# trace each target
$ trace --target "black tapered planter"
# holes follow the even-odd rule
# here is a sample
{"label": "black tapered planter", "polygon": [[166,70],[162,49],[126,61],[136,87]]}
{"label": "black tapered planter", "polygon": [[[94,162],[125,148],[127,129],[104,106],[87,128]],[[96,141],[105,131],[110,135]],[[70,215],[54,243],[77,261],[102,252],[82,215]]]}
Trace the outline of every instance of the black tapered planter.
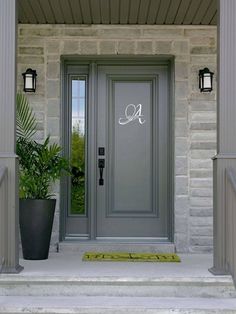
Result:
{"label": "black tapered planter", "polygon": [[48,258],[51,236],[55,209],[56,199],[48,199],[44,200],[38,199],[33,200],[29,199],[21,199],[20,202],[19,218],[20,226],[20,230],[22,246],[23,254],[24,259],[31,260],[43,260]]}

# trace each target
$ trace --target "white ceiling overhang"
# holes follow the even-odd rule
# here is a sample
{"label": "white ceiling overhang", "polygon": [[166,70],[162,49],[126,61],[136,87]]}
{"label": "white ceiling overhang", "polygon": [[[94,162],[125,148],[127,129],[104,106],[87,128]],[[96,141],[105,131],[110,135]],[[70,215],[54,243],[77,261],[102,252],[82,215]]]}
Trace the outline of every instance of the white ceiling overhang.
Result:
{"label": "white ceiling overhang", "polygon": [[113,24],[168,25],[216,25],[217,19],[217,0],[18,0],[19,6],[19,23],[40,24]]}

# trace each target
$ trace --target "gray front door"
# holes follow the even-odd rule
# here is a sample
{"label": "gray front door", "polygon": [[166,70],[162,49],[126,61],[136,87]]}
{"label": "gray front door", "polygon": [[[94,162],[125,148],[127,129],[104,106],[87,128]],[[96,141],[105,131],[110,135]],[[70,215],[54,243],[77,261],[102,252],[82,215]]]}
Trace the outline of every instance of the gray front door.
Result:
{"label": "gray front door", "polygon": [[[169,183],[169,133],[168,80],[167,66],[121,65],[112,66],[104,65],[98,65],[97,106],[97,187],[96,234],[97,238],[125,238],[129,239],[148,238],[167,238],[168,234],[168,194],[170,190]],[[104,169],[98,168],[104,164]]]}

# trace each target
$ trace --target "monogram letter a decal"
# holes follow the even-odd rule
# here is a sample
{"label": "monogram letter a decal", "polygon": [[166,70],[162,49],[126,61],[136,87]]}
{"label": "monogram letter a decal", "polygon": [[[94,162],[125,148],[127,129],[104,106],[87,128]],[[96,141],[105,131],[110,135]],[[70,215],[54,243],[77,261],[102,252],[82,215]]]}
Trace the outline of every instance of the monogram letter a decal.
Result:
{"label": "monogram letter a decal", "polygon": [[144,124],[146,121],[141,117],[143,117],[142,112],[142,104],[138,104],[136,107],[134,104],[128,104],[125,110],[125,112],[124,117],[119,118],[119,121],[118,121],[120,125],[124,125],[129,123],[130,122],[136,120],[137,118],[140,124]]}

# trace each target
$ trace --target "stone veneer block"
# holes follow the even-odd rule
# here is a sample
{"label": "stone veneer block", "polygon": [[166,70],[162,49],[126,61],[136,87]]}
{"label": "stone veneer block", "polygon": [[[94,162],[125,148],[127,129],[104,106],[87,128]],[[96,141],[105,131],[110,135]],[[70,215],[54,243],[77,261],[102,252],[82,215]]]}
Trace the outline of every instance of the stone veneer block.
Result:
{"label": "stone veneer block", "polygon": [[133,41],[119,41],[118,44],[117,52],[120,54],[134,54],[135,52],[135,42]]}
{"label": "stone veneer block", "polygon": [[50,37],[60,36],[62,32],[61,33],[61,28],[55,28],[57,27],[50,28],[40,27],[32,27],[31,25],[28,27],[24,28],[20,28],[19,36],[38,36],[43,37],[41,36]]}
{"label": "stone veneer block", "polygon": [[22,55],[42,55],[44,54],[44,50],[43,47],[19,47],[19,54]]}
{"label": "stone veneer block", "polygon": [[116,52],[116,42],[114,41],[103,41],[99,42],[99,50],[100,54],[115,54]]}
{"label": "stone veneer block", "polygon": [[73,55],[77,53],[78,53],[79,49],[79,43],[77,41],[67,40],[65,41],[64,42],[63,48],[62,50],[62,54],[69,54]]}
{"label": "stone veneer block", "polygon": [[47,80],[47,93],[46,91],[47,98],[58,98],[60,94],[60,81],[58,80]]}
{"label": "stone veneer block", "polygon": [[60,49],[60,41],[55,40],[51,41],[51,40],[47,42],[46,45],[46,52],[49,54],[54,53],[52,54],[59,53]]}
{"label": "stone veneer block", "polygon": [[154,52],[157,54],[170,54],[171,52],[172,41],[156,41],[155,45],[154,46]]}
{"label": "stone veneer block", "polygon": [[147,55],[153,54],[153,45],[152,41],[138,41],[137,43],[136,54],[142,54],[140,55],[144,54],[142,55],[149,54]]}
{"label": "stone veneer block", "polygon": [[81,41],[80,46],[80,54],[88,55],[97,54],[98,54],[98,45],[96,41]]}
{"label": "stone veneer block", "polygon": [[45,59],[43,58],[45,57],[37,56],[18,56],[17,60],[18,62],[18,63],[27,65],[28,67],[29,63],[29,59],[30,60],[30,64],[36,65],[43,64],[44,64]]}
{"label": "stone veneer block", "polygon": [[189,45],[188,41],[173,41],[172,46],[172,51],[173,53],[178,55],[179,54],[188,54],[189,52]]}
{"label": "stone veneer block", "polygon": [[188,177],[186,176],[176,176],[175,183],[175,187],[176,195],[188,195]]}
{"label": "stone veneer block", "polygon": [[141,32],[140,28],[136,27],[120,27],[116,26],[118,27],[111,27],[98,29],[98,38],[120,39],[128,38],[132,39],[136,38],[140,38]]}
{"label": "stone veneer block", "polygon": [[175,133],[177,137],[186,137],[188,133],[187,126],[187,121],[184,119],[179,120],[181,119],[177,120],[176,119],[175,126]]}
{"label": "stone veneer block", "polygon": [[63,35],[66,37],[87,37],[91,38],[92,37],[97,36],[98,32],[98,30],[92,26],[88,27],[83,27],[77,28],[79,27],[67,28],[63,29]]}
{"label": "stone veneer block", "polygon": [[167,28],[169,27],[164,28],[160,27],[155,27],[155,26],[152,28],[148,27],[144,27],[142,33],[142,37],[154,39],[160,38],[163,39],[170,38],[175,39],[183,36],[184,30],[180,28],[175,27]]}

